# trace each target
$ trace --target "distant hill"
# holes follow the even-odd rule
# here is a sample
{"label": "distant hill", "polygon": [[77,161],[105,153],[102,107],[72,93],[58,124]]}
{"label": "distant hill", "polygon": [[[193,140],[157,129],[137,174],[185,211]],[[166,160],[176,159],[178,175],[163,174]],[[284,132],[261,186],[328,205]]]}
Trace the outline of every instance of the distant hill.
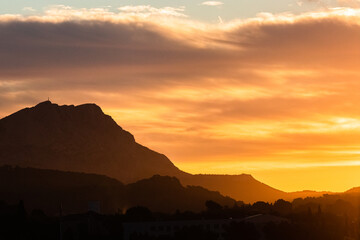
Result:
{"label": "distant hill", "polygon": [[68,172],[64,172],[56,170],[49,170],[4,166],[0,168],[0,200],[15,204],[20,200],[23,200],[28,209],[41,209],[48,213],[54,214],[59,213],[60,205],[61,204],[65,213],[78,212],[86,212],[88,209],[88,202],[93,201],[101,201],[104,212],[114,212],[117,208],[125,205],[124,196],[124,192],[125,186],[119,181],[100,175]]}
{"label": "distant hill", "polygon": [[59,209],[61,204],[64,214],[85,212],[88,211],[88,204],[91,202],[99,202],[101,211],[105,213],[112,213],[132,207],[137,206],[143,206],[147,207],[153,211],[166,212],[174,212],[180,210],[200,211],[205,209],[205,201],[210,200],[215,201],[222,205],[233,206],[236,201],[217,192],[210,191],[200,187],[183,187],[177,179],[173,177],[154,176],[151,178],[127,185],[125,185],[114,179],[101,175],[40,169],[4,166],[0,168],[0,199],[13,204],[23,200],[28,210],[37,209],[41,209],[50,214],[59,214]]}
{"label": "distant hill", "polygon": [[298,198],[315,197],[320,197],[324,195],[331,194],[335,194],[335,193],[327,191],[319,191],[305,190],[303,191],[291,192],[287,193],[284,199],[288,200],[292,200]]}
{"label": "distant hill", "polygon": [[[199,186],[191,186],[183,187],[178,179],[174,177],[165,177],[156,175],[152,177],[153,178],[141,180],[135,183],[129,184],[126,187],[126,193],[128,197],[128,201],[134,205],[138,205],[147,206],[151,209],[158,211],[162,210],[171,211],[175,211],[176,209],[183,210],[195,210],[204,209],[205,205],[204,205],[207,200],[212,200],[219,203],[224,206],[232,207],[235,203],[235,200],[229,197],[222,196],[219,192],[211,191]],[[178,207],[176,204],[168,204],[171,203],[178,203]]]}
{"label": "distant hill", "polygon": [[352,188],[349,190],[344,193],[360,193],[360,187],[355,187],[353,188]]}
{"label": "distant hill", "polygon": [[197,175],[183,176],[180,178],[183,183],[189,185],[196,185],[203,186],[208,189],[220,191],[223,195],[226,195],[241,201],[248,202],[252,203],[258,201],[267,201],[272,202],[277,200],[281,198],[286,198],[288,194],[282,191],[278,190],[258,181],[250,175],[246,174],[240,175]]}
{"label": "distant hill", "polygon": [[266,201],[274,201],[280,198],[291,198],[291,195],[271,187],[258,181],[248,174],[236,175],[191,175],[180,170],[164,155],[153,151],[137,143],[132,135],[123,129],[109,116],[104,114],[100,107],[94,104],[87,104],[76,106],[60,106],[47,101],[30,108],[26,108],[0,120],[0,164],[18,165],[24,167],[29,167],[101,174],[117,179],[124,183],[130,183],[157,175],[177,177],[185,185],[194,185],[201,186],[210,190],[218,191],[222,194],[245,202]]}

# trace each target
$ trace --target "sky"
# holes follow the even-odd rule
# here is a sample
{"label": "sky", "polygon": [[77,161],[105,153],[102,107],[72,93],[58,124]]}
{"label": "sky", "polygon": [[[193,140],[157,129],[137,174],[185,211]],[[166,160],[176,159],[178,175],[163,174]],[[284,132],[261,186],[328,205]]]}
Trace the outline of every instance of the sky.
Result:
{"label": "sky", "polygon": [[4,117],[22,108],[32,106],[49,98],[53,103],[68,104],[96,103],[121,126],[132,133],[138,142],[169,157],[179,168],[190,173],[249,174],[271,186],[285,191],[314,190],[342,191],[360,185],[360,69],[360,0],[319,1],[315,0],[294,1],[286,0],[271,2],[267,0],[237,1],[143,1],[87,0],[40,1],[14,0],[0,2],[0,117]]}

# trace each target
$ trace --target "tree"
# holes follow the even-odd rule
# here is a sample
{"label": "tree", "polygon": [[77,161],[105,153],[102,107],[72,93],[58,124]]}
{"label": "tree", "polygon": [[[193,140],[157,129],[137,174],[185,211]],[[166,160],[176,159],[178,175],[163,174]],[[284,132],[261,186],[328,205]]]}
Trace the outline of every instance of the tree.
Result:
{"label": "tree", "polygon": [[136,206],[138,207],[134,207],[130,208],[127,210],[125,215],[128,220],[137,221],[141,221],[152,220],[153,216],[151,211],[147,208],[146,207]]}
{"label": "tree", "polygon": [[282,215],[286,215],[290,213],[291,213],[292,209],[292,204],[289,202],[282,199],[277,200],[274,204],[274,210],[278,213]]}
{"label": "tree", "polygon": [[205,206],[206,204],[207,211],[211,212],[215,212],[220,211],[224,208],[219,204],[218,203],[211,200],[207,200],[209,201],[206,201]]}

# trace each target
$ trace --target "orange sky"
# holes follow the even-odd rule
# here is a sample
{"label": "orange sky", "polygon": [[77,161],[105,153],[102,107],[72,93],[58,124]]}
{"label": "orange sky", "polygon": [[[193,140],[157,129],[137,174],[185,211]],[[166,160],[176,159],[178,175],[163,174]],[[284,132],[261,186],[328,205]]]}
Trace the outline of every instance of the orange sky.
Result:
{"label": "orange sky", "polygon": [[240,19],[218,24],[203,23],[182,17],[156,15],[152,16],[138,16],[134,14],[114,14],[99,10],[80,10],[56,8],[41,16],[26,17],[14,15],[0,15],[0,116],[3,117],[21,108],[33,105],[49,97],[58,104],[79,104],[87,102],[96,102],[124,128],[134,134],[137,141],[168,156],[179,168],[192,173],[225,173],[229,174],[250,173],[256,178],[274,187],[287,191],[308,189],[317,190],[343,191],[360,184],[360,69],[360,10],[353,8],[332,8],[296,15],[289,13],[274,15],[266,12],[249,19]]}

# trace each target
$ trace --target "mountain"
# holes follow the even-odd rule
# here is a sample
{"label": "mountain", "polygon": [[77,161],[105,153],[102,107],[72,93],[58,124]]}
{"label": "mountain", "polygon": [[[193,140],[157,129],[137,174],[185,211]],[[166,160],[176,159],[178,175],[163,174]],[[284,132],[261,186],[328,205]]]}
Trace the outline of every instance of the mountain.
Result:
{"label": "mountain", "polygon": [[98,202],[103,213],[114,213],[120,210],[125,210],[130,207],[139,206],[148,207],[151,211],[168,212],[173,212],[180,210],[200,211],[205,209],[205,201],[210,200],[215,201],[222,205],[233,206],[236,200],[223,196],[217,192],[210,191],[200,187],[183,187],[177,179],[173,177],[167,177],[156,175],[149,179],[145,179],[131,184],[125,185],[117,180],[101,175],[41,169],[4,166],[0,168],[0,192],[1,200],[11,203],[17,203],[21,200],[23,200],[27,209],[30,211],[34,209],[41,209],[50,215],[59,214],[60,203],[64,214],[74,213],[79,213],[88,211],[88,204],[91,202]]}
{"label": "mountain", "polygon": [[176,175],[182,172],[163,155],[155,152],[135,142],[134,137],[128,132],[119,127],[111,117],[104,114],[100,108],[94,104],[86,104],[78,106],[59,106],[48,101],[39,104],[34,107],[24,109],[0,120],[0,163],[30,167],[43,168],[103,174],[117,179],[125,183],[132,182],[158,174],[163,175]]}
{"label": "mountain", "polygon": [[183,185],[197,185],[246,202],[265,201],[273,201],[279,198],[285,198],[288,194],[263,184],[249,175],[191,175],[180,170],[164,155],[153,151],[137,143],[132,135],[123,129],[109,116],[104,114],[100,107],[94,104],[87,104],[76,106],[60,106],[49,101],[45,101],[33,107],[23,109],[0,120],[0,164],[6,164],[37,168],[102,174],[118,180],[124,183],[130,183],[157,175],[177,177]]}

